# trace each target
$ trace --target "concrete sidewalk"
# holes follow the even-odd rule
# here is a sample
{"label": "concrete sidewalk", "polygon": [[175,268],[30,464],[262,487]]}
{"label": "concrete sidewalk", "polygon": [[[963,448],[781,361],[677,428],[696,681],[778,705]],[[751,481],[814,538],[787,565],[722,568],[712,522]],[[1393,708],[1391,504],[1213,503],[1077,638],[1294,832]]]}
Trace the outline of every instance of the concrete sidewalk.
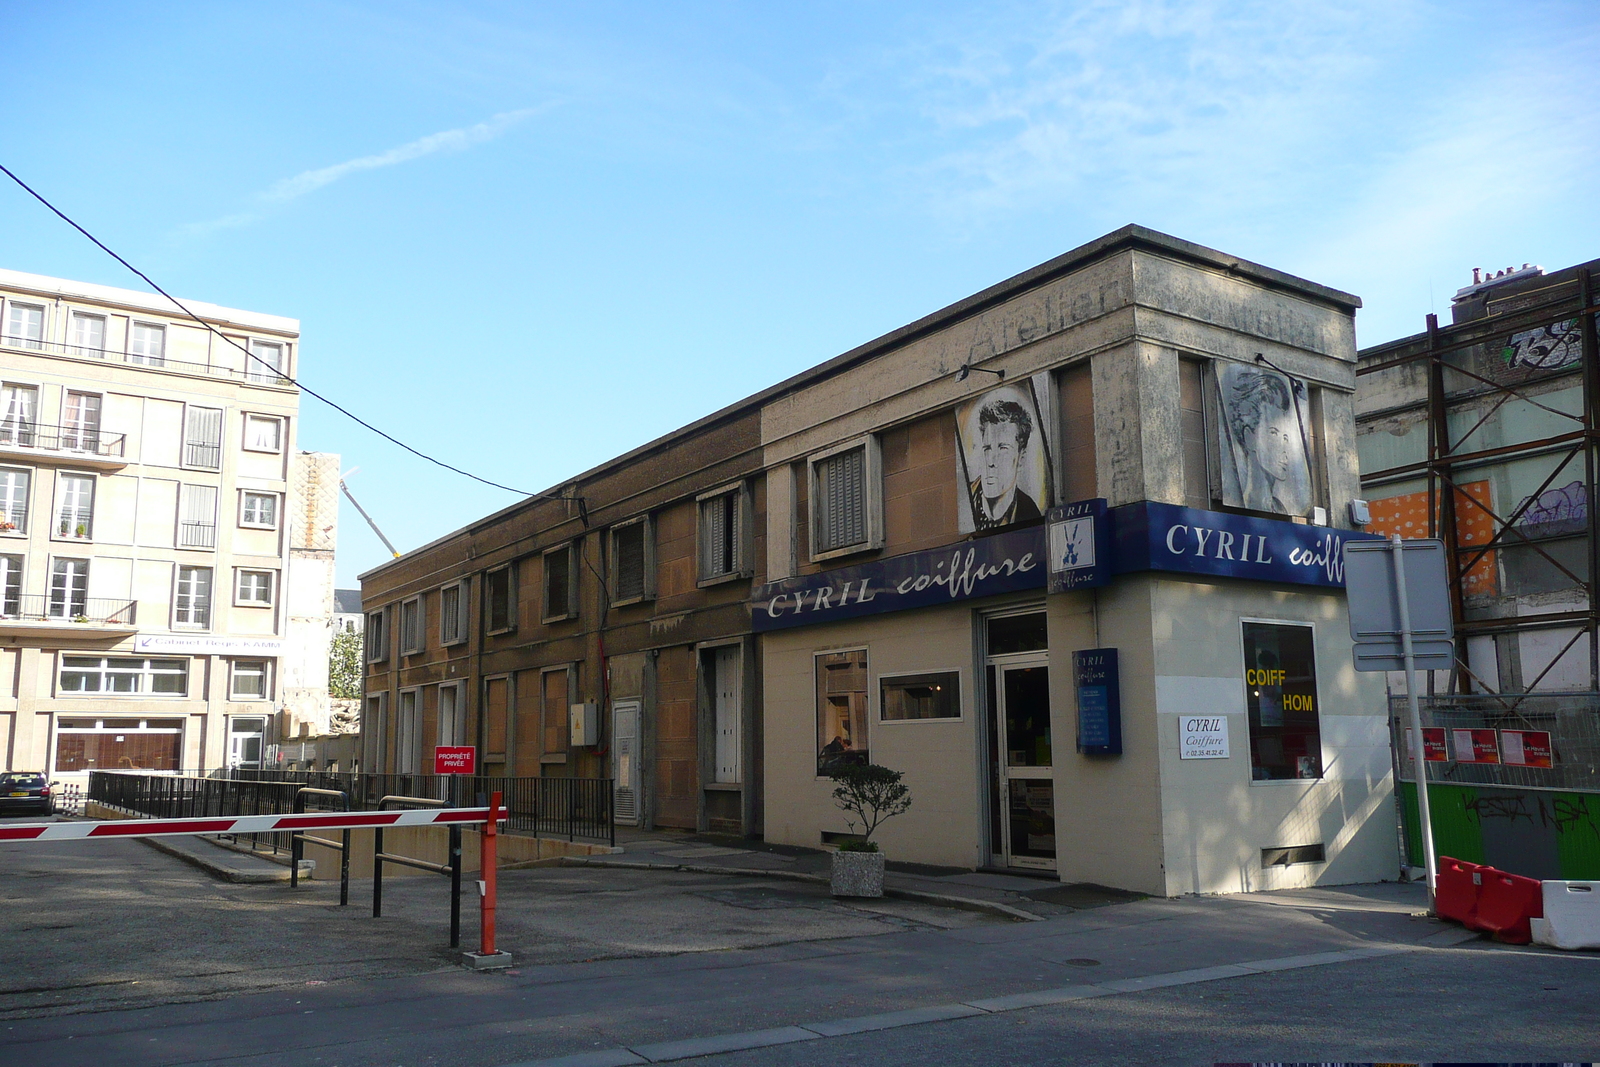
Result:
{"label": "concrete sidewalk", "polygon": [[[991,913],[1015,921],[1038,921],[1088,909],[1143,899],[1142,895],[1095,885],[1061,883],[1050,877],[896,863],[890,860],[885,877],[886,896]],[[604,866],[774,877],[826,884],[829,880],[831,851],[773,844],[738,837],[670,831],[649,831],[618,827],[615,839],[624,852],[616,855],[565,859],[564,865]]]}

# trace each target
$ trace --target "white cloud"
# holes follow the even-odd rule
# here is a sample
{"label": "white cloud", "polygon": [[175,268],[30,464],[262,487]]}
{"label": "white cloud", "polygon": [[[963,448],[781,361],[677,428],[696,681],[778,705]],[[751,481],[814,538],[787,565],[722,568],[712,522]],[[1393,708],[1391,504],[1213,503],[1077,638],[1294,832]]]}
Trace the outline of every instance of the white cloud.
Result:
{"label": "white cloud", "polygon": [[263,220],[271,207],[289,202],[355,173],[392,166],[442,152],[460,152],[493,139],[542,109],[529,108],[501,113],[474,125],[435,133],[382,152],[307,171],[279,181],[255,198],[260,207],[181,227],[178,232],[183,237],[204,237],[220,231],[247,227]]}
{"label": "white cloud", "polygon": [[432,134],[378,154],[361,157],[325,167],[306,171],[276,183],[261,196],[267,202],[282,202],[294,199],[339,180],[353,173],[396,165],[440,152],[457,152],[488,141],[535,113],[539,109],[524,109],[499,114],[474,125]]}

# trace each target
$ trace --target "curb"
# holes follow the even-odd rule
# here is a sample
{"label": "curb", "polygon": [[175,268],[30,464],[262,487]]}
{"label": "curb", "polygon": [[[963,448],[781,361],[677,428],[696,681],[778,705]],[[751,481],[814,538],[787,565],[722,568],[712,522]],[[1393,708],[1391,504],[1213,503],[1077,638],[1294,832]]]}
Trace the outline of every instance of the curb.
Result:
{"label": "curb", "polygon": [[290,881],[290,872],[286,865],[281,871],[244,871],[217,863],[174,846],[156,837],[138,839],[147,846],[183,861],[213,876],[232,883],[247,884],[261,884]]}
{"label": "curb", "polygon": [[[584,866],[607,867],[634,870],[674,871],[715,874],[742,877],[773,878],[827,885],[832,883],[828,876],[793,871],[692,864],[673,864],[626,861],[597,860],[586,857],[562,857],[560,866]],[[885,885],[883,896],[957,909],[989,913],[1015,922],[1032,922],[1045,921],[1043,917],[1005,903],[894,887]]]}

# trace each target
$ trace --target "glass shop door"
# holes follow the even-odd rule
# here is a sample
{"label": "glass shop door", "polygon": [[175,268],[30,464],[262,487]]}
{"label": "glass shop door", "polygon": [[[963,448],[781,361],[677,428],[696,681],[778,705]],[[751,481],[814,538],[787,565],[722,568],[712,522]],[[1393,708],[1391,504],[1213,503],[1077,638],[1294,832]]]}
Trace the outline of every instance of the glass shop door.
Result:
{"label": "glass shop door", "polygon": [[996,780],[992,799],[995,809],[997,858],[1003,866],[1056,870],[1051,719],[1047,660],[1046,656],[1009,658],[988,667],[995,747],[992,765]]}

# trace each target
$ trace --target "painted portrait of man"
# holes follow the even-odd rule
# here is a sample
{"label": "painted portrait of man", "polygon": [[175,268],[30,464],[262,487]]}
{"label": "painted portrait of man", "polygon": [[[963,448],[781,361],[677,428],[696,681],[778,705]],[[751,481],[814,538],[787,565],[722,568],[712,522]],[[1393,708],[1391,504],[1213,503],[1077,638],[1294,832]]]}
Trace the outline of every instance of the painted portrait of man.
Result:
{"label": "painted portrait of man", "polygon": [[1312,502],[1310,467],[1302,384],[1274,370],[1246,364],[1224,363],[1217,368],[1218,394],[1224,440],[1222,469],[1223,499],[1229,506],[1293,516],[1308,516]]}
{"label": "painted portrait of man", "polygon": [[979,532],[1039,519],[1052,504],[1050,466],[1046,436],[1030,381],[992,389],[957,408],[958,465],[963,484],[963,497],[959,527],[964,532]]}

